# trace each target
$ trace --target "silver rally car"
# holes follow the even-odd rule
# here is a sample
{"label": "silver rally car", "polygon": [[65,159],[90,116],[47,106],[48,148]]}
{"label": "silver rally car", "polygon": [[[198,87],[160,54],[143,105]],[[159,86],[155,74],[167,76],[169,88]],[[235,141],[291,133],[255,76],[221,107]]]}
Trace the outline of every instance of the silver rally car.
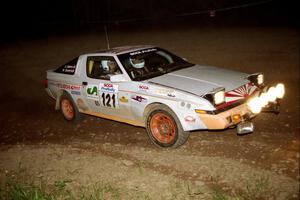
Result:
{"label": "silver rally car", "polygon": [[48,94],[56,100],[55,108],[61,111],[65,119],[69,121],[80,119],[82,113],[139,126],[146,127],[148,136],[153,143],[161,147],[178,147],[186,142],[192,130],[217,130],[236,126],[238,134],[243,134],[253,132],[254,128],[251,118],[263,111],[279,112],[279,102],[283,97],[285,92],[283,83],[272,86],[265,86],[263,73],[247,74],[222,68],[193,64],[161,48],[153,46],[125,46],[99,52],[84,54],[76,58],[56,69],[47,71],[47,78],[45,82],[45,87]]}

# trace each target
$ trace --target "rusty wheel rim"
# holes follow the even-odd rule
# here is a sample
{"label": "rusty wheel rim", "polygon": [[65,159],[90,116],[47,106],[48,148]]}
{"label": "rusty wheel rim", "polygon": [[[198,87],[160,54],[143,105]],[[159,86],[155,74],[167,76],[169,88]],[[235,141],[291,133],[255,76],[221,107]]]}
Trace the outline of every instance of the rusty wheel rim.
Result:
{"label": "rusty wheel rim", "polygon": [[69,100],[65,99],[63,99],[61,103],[61,107],[63,114],[67,120],[72,120],[74,117],[74,110],[72,104]]}
{"label": "rusty wheel rim", "polygon": [[158,113],[152,116],[150,123],[150,127],[152,134],[157,141],[161,143],[168,144],[174,141],[176,134],[176,126],[174,122],[171,117],[165,114],[161,113]]}

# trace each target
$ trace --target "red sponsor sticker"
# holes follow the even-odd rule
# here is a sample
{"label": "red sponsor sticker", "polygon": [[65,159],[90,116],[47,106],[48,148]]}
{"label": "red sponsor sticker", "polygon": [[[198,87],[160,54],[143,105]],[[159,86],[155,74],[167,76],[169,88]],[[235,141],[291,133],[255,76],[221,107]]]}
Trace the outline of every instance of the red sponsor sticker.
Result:
{"label": "red sponsor sticker", "polygon": [[150,89],[149,88],[148,86],[144,85],[139,85],[139,89],[146,90]]}
{"label": "red sponsor sticker", "polygon": [[63,84],[59,83],[58,82],[57,87],[58,87],[62,89],[73,90],[80,90],[80,86],[76,85]]}
{"label": "red sponsor sticker", "polygon": [[111,87],[109,88],[113,87],[113,85],[108,83],[104,83],[104,87]]}

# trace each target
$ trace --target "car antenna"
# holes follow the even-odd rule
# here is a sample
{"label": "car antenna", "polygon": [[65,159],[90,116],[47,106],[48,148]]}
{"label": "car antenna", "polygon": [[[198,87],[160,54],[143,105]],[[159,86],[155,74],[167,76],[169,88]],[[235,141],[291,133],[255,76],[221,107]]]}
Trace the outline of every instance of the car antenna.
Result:
{"label": "car antenna", "polygon": [[107,27],[105,24],[104,27],[105,35],[106,37],[107,49],[110,49],[109,39],[108,34]]}

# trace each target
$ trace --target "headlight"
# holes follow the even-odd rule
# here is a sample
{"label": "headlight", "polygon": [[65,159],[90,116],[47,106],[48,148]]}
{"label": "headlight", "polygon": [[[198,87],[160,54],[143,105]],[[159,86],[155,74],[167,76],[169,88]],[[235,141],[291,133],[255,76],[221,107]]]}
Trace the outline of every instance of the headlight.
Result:
{"label": "headlight", "polygon": [[262,85],[264,81],[264,77],[263,74],[259,74],[257,77],[257,83],[258,85]]}
{"label": "headlight", "polygon": [[252,113],[257,114],[261,112],[262,107],[262,103],[259,97],[255,97],[249,101],[247,105],[248,105]]}
{"label": "headlight", "polygon": [[285,89],[284,84],[280,83],[277,84],[275,90],[276,88],[276,94],[277,98],[282,99],[285,93]]}
{"label": "headlight", "polygon": [[268,101],[270,102],[274,102],[276,99],[276,88],[274,87],[270,87],[267,92],[268,97]]}
{"label": "headlight", "polygon": [[261,99],[261,104],[263,107],[267,105],[269,101],[269,97],[267,93],[262,93],[259,98]]}
{"label": "headlight", "polygon": [[222,91],[216,92],[214,95],[214,101],[215,105],[218,105],[224,102],[225,100],[225,93],[222,89]]}
{"label": "headlight", "polygon": [[216,88],[216,89],[209,93],[204,95],[203,97],[209,101],[209,102],[215,106],[216,105],[218,105],[224,102],[225,102],[225,88],[221,87],[220,88]]}
{"label": "headlight", "polygon": [[259,86],[263,85],[264,81],[264,75],[261,73],[254,73],[256,74],[252,74],[247,77],[248,80],[253,83],[257,86]]}
{"label": "headlight", "polygon": [[273,103],[277,100],[276,99],[282,99],[285,93],[285,89],[284,84],[280,83],[276,85],[276,87],[271,87],[266,91],[262,93],[261,93],[259,97],[255,97],[248,100],[247,104],[250,109],[252,113],[257,114],[260,112],[262,111],[260,110],[271,102],[272,103]]}

